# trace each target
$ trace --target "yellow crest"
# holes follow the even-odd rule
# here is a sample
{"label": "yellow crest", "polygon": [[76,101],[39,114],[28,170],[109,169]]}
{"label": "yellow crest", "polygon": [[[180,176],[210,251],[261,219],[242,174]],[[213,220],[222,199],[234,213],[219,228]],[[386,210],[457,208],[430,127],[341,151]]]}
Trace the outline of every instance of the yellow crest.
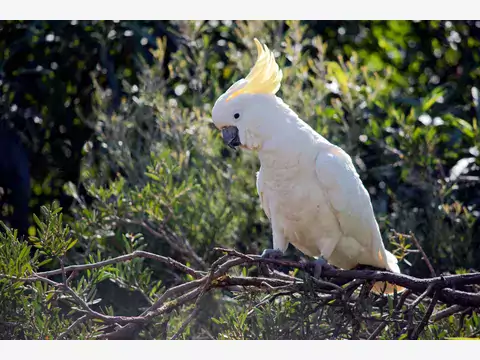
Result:
{"label": "yellow crest", "polygon": [[274,54],[269,49],[266,45],[262,45],[257,38],[254,38],[258,53],[257,61],[246,78],[246,85],[240,89],[233,92],[227,99],[227,101],[241,94],[249,93],[250,94],[274,94],[279,90],[283,74],[275,60]]}

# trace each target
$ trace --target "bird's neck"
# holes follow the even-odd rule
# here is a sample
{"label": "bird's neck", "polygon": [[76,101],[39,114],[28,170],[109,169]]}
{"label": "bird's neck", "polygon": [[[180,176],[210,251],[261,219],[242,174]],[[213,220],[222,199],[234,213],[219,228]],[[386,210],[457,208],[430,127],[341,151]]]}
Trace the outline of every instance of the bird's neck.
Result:
{"label": "bird's neck", "polygon": [[282,119],[275,124],[275,133],[264,142],[258,152],[259,159],[263,168],[290,168],[298,165],[310,157],[310,155],[314,156],[315,147],[308,144],[314,145],[316,141],[316,133],[293,113],[287,118]]}

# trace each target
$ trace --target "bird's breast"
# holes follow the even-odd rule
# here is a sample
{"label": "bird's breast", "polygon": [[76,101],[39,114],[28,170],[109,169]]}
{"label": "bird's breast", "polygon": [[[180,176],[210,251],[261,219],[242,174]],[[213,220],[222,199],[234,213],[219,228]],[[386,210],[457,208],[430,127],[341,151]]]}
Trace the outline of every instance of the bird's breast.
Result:
{"label": "bird's breast", "polygon": [[283,213],[302,212],[313,204],[312,200],[320,200],[323,196],[318,186],[318,182],[315,179],[315,174],[314,169],[308,170],[299,166],[290,168],[278,168],[263,169],[262,177],[266,194],[272,198],[275,209]]}
{"label": "bird's breast", "polygon": [[283,228],[284,234],[289,241],[301,251],[308,255],[313,256],[319,255],[321,239],[325,236],[329,238],[337,237],[339,233],[337,221],[320,186],[314,169],[304,169],[298,167],[294,169],[269,169],[263,172],[262,176],[263,182],[263,195],[267,200],[270,213],[277,223]]}

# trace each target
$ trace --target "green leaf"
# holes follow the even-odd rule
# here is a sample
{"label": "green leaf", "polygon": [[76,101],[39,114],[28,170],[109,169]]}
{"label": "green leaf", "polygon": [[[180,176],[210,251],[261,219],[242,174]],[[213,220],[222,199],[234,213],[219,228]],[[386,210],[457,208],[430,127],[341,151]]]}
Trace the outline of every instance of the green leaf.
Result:
{"label": "green leaf", "polygon": [[49,258],[43,261],[38,264],[38,267],[41,267],[49,263],[54,259],[51,258]]}
{"label": "green leaf", "polygon": [[73,247],[77,242],[77,239],[76,239],[72,241],[71,241],[67,247],[66,250],[67,251]]}
{"label": "green leaf", "polygon": [[422,105],[422,110],[423,112],[427,112],[438,100],[444,96],[445,92],[445,90],[441,88],[438,88],[433,91],[431,95],[427,97],[426,98]]}
{"label": "green leaf", "polygon": [[324,64],[326,65],[328,74],[338,81],[340,87],[343,94],[346,94],[348,91],[348,78],[347,76],[341,67],[337,62],[328,61]]}

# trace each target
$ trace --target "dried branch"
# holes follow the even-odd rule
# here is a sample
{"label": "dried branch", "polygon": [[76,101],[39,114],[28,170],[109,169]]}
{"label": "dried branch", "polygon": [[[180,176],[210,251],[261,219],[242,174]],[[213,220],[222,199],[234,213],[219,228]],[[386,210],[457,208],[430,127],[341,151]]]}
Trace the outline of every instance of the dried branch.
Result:
{"label": "dried branch", "polygon": [[88,315],[83,315],[73,322],[64,332],[59,335],[58,339],[63,339],[77,327],[83,323],[88,319]]}
{"label": "dried branch", "polygon": [[[64,268],[65,272],[67,273],[76,271],[77,272],[89,269],[93,269],[105,267],[117,263],[129,261],[135,258],[149,258],[163,263],[175,269],[188,274],[196,278],[202,277],[205,273],[201,271],[197,271],[169,257],[166,257],[144,251],[137,250],[130,254],[120,256],[110,259],[94,263],[81,265],[73,265]],[[60,269],[37,273],[37,275],[47,277],[63,273],[61,267]]]}
{"label": "dried branch", "polygon": [[439,298],[439,292],[435,291],[432,299],[429,306],[420,323],[414,330],[410,336],[409,339],[414,340],[416,340],[427,324],[433,312],[435,306]]}
{"label": "dried branch", "polygon": [[420,252],[422,256],[422,258],[426,264],[430,272],[432,277],[438,276],[437,275],[431,263],[423,249],[415,235],[411,232],[409,236],[409,237],[414,243],[417,248]]}
{"label": "dried branch", "polygon": [[157,238],[165,240],[174,250],[182,254],[188,258],[194,261],[199,266],[203,269],[207,269],[208,267],[204,260],[198,256],[191,246],[188,240],[180,237],[171,230],[164,226],[157,229],[154,229],[152,225],[148,224],[146,221],[127,219],[123,219],[117,218],[117,221],[121,222],[125,224],[131,224],[139,226],[149,232],[153,236]]}
{"label": "dried branch", "polygon": [[[392,319],[397,316],[400,312],[406,300],[411,293],[411,290],[407,289],[407,290],[403,292],[393,312],[391,317]],[[391,320],[389,319],[385,319],[375,330],[369,337],[370,338],[367,339],[372,340],[376,339],[385,328],[388,324],[388,320]]]}
{"label": "dried branch", "polygon": [[182,324],[175,334],[172,336],[170,340],[174,340],[178,338],[183,332],[188,325],[198,313],[200,309],[198,306],[197,306],[188,317]]}
{"label": "dried branch", "polygon": [[410,311],[414,308],[427,296],[431,293],[433,289],[435,284],[434,283],[430,283],[427,288],[421,295],[417,297],[413,303],[409,305],[406,311]]}
{"label": "dried branch", "polygon": [[[41,281],[66,294],[71,301],[78,305],[84,314],[59,336],[64,339],[81,323],[96,319],[103,321],[110,330],[96,338],[103,339],[119,339],[132,338],[134,334],[153,322],[167,323],[170,312],[189,304],[194,304],[194,310],[171,338],[175,339],[180,337],[188,325],[200,311],[199,301],[207,293],[215,289],[228,289],[232,291],[242,292],[254,290],[271,294],[269,298],[273,298],[278,294],[315,294],[314,300],[321,306],[338,306],[347,309],[351,314],[357,330],[361,321],[380,323],[370,335],[368,339],[376,339],[389,323],[394,324],[408,320],[397,318],[402,314],[401,310],[411,294],[418,294],[417,298],[408,305],[405,312],[409,319],[410,338],[418,338],[429,321],[434,321],[469,307],[480,307],[480,293],[455,290],[460,285],[480,284],[480,273],[444,276],[423,279],[401,274],[378,270],[342,270],[327,265],[323,270],[321,279],[311,279],[314,269],[314,263],[292,261],[284,259],[266,259],[257,255],[243,254],[231,249],[216,248],[215,250],[225,254],[211,265],[208,272],[195,270],[173,259],[142,251],[138,251],[110,259],[89,264],[65,266],[62,260],[60,269],[38,273],[25,277],[8,276],[0,274],[0,278],[27,283]],[[84,299],[71,288],[69,284],[77,273],[85,270],[99,268],[134,259],[135,258],[148,258],[161,262],[172,269],[191,275],[194,280],[168,288],[147,310],[137,316],[111,316],[103,314],[91,308]],[[376,281],[386,281],[406,288],[392,313],[384,319],[363,315],[355,310],[355,304],[365,302],[369,296],[371,284]],[[229,272],[233,267],[259,264],[280,266],[301,270],[308,276],[301,278],[271,270],[267,276],[235,276]],[[413,312],[421,301],[428,298],[433,292],[433,297],[421,321],[415,325],[413,321]],[[448,309],[432,314],[438,302],[450,305]],[[63,282],[59,283],[48,278],[61,273]],[[346,324],[339,324],[333,335],[345,328]],[[361,287],[359,295],[352,295]],[[113,332],[111,325],[117,326]]]}
{"label": "dried branch", "polygon": [[432,315],[431,320],[431,321],[436,322],[434,321],[439,321],[454,314],[462,311],[465,310],[465,307],[458,305],[454,305],[442,310],[437,312]]}

